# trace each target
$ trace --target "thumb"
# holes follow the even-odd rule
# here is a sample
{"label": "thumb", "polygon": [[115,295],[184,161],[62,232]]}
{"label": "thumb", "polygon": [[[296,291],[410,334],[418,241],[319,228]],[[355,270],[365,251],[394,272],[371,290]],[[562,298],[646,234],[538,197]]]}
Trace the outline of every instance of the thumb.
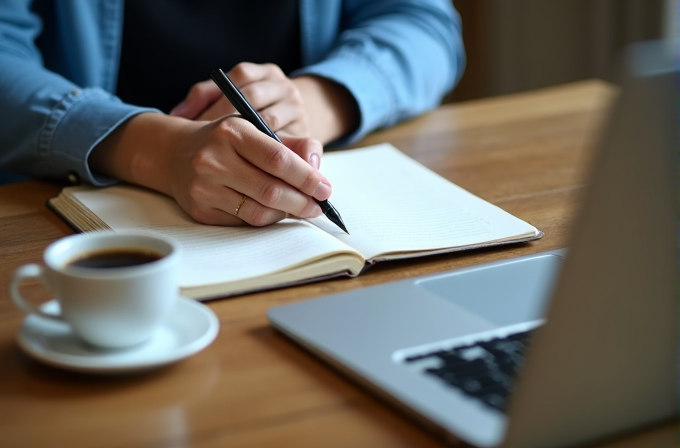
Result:
{"label": "thumb", "polygon": [[206,80],[193,85],[189,91],[187,97],[170,111],[169,115],[183,117],[192,120],[196,118],[207,109],[216,101],[222,97],[222,93],[212,80]]}

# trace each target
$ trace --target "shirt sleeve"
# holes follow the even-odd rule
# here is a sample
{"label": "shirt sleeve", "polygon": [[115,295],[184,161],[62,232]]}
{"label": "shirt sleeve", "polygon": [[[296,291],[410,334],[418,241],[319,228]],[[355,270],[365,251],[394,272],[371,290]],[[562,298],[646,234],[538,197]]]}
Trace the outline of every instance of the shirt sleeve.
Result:
{"label": "shirt sleeve", "polygon": [[352,0],[343,2],[342,24],[336,44],[323,59],[293,74],[293,76],[308,74],[321,76],[337,82],[347,88],[356,100],[361,114],[358,129],[333,144],[343,146],[354,142],[375,129],[390,126],[436,107],[459,79],[464,69],[465,57],[461,34],[460,18],[449,0]]}
{"label": "shirt sleeve", "polygon": [[98,87],[80,87],[44,67],[42,57],[35,45],[35,38],[40,32],[41,21],[21,2],[16,1],[10,3],[0,16],[0,138],[0,169],[39,178],[77,183],[82,181],[96,185],[111,184],[114,180],[92,174],[87,163],[88,155],[94,147],[121,123],[138,113],[149,110],[124,104],[116,97]]}

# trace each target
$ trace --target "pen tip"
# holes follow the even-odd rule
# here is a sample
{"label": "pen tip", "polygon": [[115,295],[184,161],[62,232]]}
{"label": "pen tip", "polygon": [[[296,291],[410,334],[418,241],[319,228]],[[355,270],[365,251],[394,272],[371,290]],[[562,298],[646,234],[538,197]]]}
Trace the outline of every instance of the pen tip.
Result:
{"label": "pen tip", "polygon": [[339,216],[340,215],[336,215],[334,218],[336,219],[331,219],[331,220],[334,224],[348,235],[349,235],[349,232],[344,223]]}
{"label": "pen tip", "polygon": [[324,215],[339,228],[349,235],[349,233],[338,211],[331,205],[329,201],[320,201],[319,204],[322,208]]}

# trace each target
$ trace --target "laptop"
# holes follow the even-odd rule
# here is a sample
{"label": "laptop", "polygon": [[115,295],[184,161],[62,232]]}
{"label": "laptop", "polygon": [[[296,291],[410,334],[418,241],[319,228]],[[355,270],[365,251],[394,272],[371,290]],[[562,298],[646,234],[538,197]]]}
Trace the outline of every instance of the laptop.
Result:
{"label": "laptop", "polygon": [[673,66],[664,43],[644,43],[629,49],[625,80],[602,141],[569,249],[548,252],[374,286],[269,309],[268,318],[276,328],[333,366],[452,441],[479,447],[565,447],[602,439],[616,434],[639,429],[677,416],[678,302],[678,106],[678,71]]}

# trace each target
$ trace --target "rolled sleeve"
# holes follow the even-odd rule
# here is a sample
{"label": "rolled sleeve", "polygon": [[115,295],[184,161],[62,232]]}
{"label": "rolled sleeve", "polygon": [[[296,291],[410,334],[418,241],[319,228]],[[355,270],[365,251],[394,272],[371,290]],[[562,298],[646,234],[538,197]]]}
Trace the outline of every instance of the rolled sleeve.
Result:
{"label": "rolled sleeve", "polygon": [[391,92],[390,86],[386,85],[384,78],[381,74],[376,72],[375,64],[365,62],[364,57],[353,53],[341,51],[333,57],[300,71],[299,74],[310,74],[330,79],[345,87],[352,95],[357,103],[360,115],[359,127],[353,131],[351,135],[346,136],[340,141],[333,143],[337,145],[353,142],[375,129],[389,125],[391,120],[396,120],[396,115],[394,109],[396,101]]}
{"label": "rolled sleeve", "polygon": [[100,186],[111,184],[115,180],[93,174],[87,163],[89,154],[99,143],[124,122],[135,115],[144,112],[160,112],[154,109],[142,108],[123,103],[115,96],[98,87],[82,88],[30,61],[0,55],[0,67],[6,60],[8,69],[0,72],[0,115],[3,124],[0,128],[0,169],[32,177],[72,183],[82,182]]}
{"label": "rolled sleeve", "polygon": [[316,75],[330,79],[347,88],[357,102],[360,114],[360,123],[357,129],[333,145],[349,145],[375,129],[393,125],[401,121],[415,116],[437,106],[445,94],[451,90],[461,75],[465,64],[465,58],[460,31],[460,18],[448,0],[419,0],[365,1],[345,1],[344,25],[331,49],[318,60],[291,75]]}
{"label": "rolled sleeve", "polygon": [[[14,0],[4,5],[0,20],[0,129],[0,170],[32,177],[72,183],[84,182],[96,185],[106,185],[116,181],[92,173],[87,162],[92,150],[124,122],[139,113],[160,111],[125,104],[110,92],[114,91],[121,31],[123,0],[109,0],[101,2],[57,2],[51,14],[40,16],[36,13],[30,0]],[[36,39],[44,33],[47,51],[46,56],[37,48]]]}
{"label": "rolled sleeve", "polygon": [[100,186],[110,184],[116,181],[102,176],[98,176],[91,172],[87,160],[92,149],[121,124],[136,114],[144,112],[159,112],[153,109],[148,109],[131,106],[121,102],[103,90],[96,88],[88,89],[73,89],[53,108],[38,136],[38,146],[41,157],[48,166],[53,175],[60,177],[76,174],[81,181]]}

